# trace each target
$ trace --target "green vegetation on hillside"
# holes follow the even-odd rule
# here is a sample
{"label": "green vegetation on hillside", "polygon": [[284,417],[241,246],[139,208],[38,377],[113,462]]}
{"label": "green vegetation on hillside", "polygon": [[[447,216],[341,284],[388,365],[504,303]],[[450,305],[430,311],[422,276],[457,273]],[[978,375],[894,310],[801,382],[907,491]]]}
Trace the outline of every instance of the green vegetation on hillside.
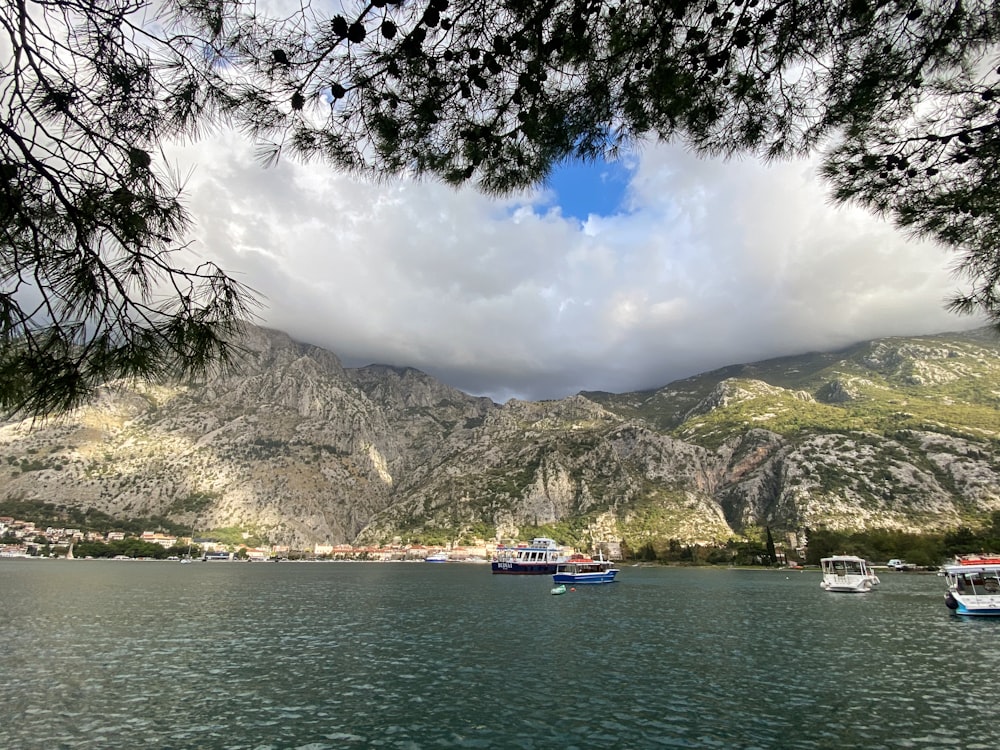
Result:
{"label": "green vegetation on hillside", "polygon": [[186,497],[178,498],[166,509],[166,513],[170,514],[191,513],[198,513],[208,509],[223,495],[217,492],[192,492]]}
{"label": "green vegetation on hillside", "polygon": [[202,531],[198,534],[200,538],[209,539],[219,543],[233,547],[243,546],[248,547],[259,547],[266,543],[266,538],[254,530],[249,530],[233,526]]}
{"label": "green vegetation on hillside", "polygon": [[750,539],[731,539],[717,545],[702,545],[686,544],[676,539],[647,541],[634,550],[626,546],[626,559],[632,559],[644,562],[657,562],[665,564],[699,565],[769,566],[773,563],[765,543]]}
{"label": "green vegetation on hillside", "polygon": [[[687,495],[682,489],[672,490],[657,489],[652,483],[648,483],[641,498],[634,502],[630,508],[626,519],[619,521],[619,528],[624,539],[633,544],[638,540],[644,543],[654,539],[665,540],[679,538],[691,538],[696,530],[692,528],[692,520],[695,516],[688,502]],[[732,534],[730,530],[721,522],[715,527],[705,524],[703,519],[699,516],[697,534],[700,539],[722,541]]]}
{"label": "green vegetation on hillside", "polygon": [[559,544],[581,550],[590,550],[594,544],[594,540],[589,530],[595,519],[593,515],[582,515],[565,519],[557,522],[540,524],[536,523],[520,527],[520,535],[524,540],[540,537],[546,537],[554,539]]}
{"label": "green vegetation on hillside", "polygon": [[74,545],[74,557],[111,558],[122,555],[133,558],[140,558],[165,559],[171,556],[178,557],[186,554],[188,550],[187,545],[176,545],[170,548],[165,548],[159,544],[145,541],[134,537],[129,537],[122,540],[115,540],[107,542],[89,541],[79,542]]}
{"label": "green vegetation on hillside", "polygon": [[8,500],[0,500],[0,515],[7,516],[34,523],[38,527],[73,527],[85,532],[90,531],[105,533],[109,531],[122,531],[128,534],[140,535],[144,531],[157,531],[177,536],[189,536],[194,532],[191,528],[161,516],[118,518],[92,508],[82,508],[33,500]]}
{"label": "green vegetation on hillside", "polygon": [[[948,335],[883,339],[862,343],[834,353],[815,353],[727,367],[668,384],[659,390],[624,394],[586,393],[587,397],[624,418],[642,420],[677,437],[712,449],[756,426],[789,438],[805,432],[841,432],[862,431],[885,435],[903,429],[935,431],[989,444],[992,450],[1000,449],[1000,340],[993,328]],[[731,396],[724,405],[699,409],[724,381]]]}
{"label": "green vegetation on hillside", "polygon": [[996,511],[984,526],[977,528],[963,526],[942,534],[916,534],[884,529],[849,533],[829,531],[821,529],[809,531],[806,563],[818,565],[821,558],[837,554],[854,554],[873,561],[884,561],[894,558],[900,558],[919,566],[933,567],[958,554],[1000,552],[1000,511]]}
{"label": "green vegetation on hillside", "polygon": [[[915,565],[931,568],[936,567],[957,555],[976,553],[1000,552],[1000,511],[996,511],[984,525],[977,527],[962,526],[943,533],[931,534],[918,534],[889,529],[879,529],[857,532],[840,532],[823,529],[807,530],[808,543],[804,560],[794,551],[787,551],[787,561],[818,566],[821,558],[837,554],[854,554],[875,562],[884,562],[894,558],[904,559]],[[765,539],[751,533],[748,538],[732,539],[713,545],[697,545],[684,543],[677,539],[661,538],[650,539],[635,545],[624,544],[623,549],[625,559],[668,564],[720,565],[770,565],[772,557]]]}

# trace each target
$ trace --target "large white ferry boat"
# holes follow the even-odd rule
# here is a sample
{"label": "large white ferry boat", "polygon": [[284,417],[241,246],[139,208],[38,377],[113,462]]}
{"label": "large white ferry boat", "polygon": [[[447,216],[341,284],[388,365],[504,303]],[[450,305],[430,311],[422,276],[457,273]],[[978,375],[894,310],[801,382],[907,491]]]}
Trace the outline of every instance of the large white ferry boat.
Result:
{"label": "large white ferry boat", "polygon": [[515,546],[498,546],[491,562],[492,574],[537,575],[551,575],[555,573],[559,563],[564,562],[567,558],[555,540],[545,537],[536,537],[528,544],[522,544]]}

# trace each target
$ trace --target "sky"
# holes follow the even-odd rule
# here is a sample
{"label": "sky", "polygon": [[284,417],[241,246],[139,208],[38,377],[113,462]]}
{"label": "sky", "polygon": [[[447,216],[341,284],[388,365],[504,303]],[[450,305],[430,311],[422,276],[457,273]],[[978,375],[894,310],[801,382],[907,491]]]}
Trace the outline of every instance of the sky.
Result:
{"label": "sky", "polygon": [[289,158],[268,169],[254,160],[252,145],[229,133],[215,133],[169,153],[185,180],[187,204],[196,222],[191,250],[176,259],[185,265],[210,259],[261,296],[260,324],[334,352],[348,368],[375,363],[414,367],[464,392],[498,401],[558,399],[586,390],[621,392],[649,389],[730,364],[838,348],[873,337],[928,334],[969,329],[984,321],[946,312],[945,302],[961,285],[952,272],[956,258],[934,243],[915,240],[857,207],[833,207],[809,160],[764,164],[752,158],[728,161],[698,157],[678,145],[648,143],[614,164],[563,164],[545,186],[500,199],[426,180],[395,179],[373,182],[340,173],[321,163],[300,164]]}

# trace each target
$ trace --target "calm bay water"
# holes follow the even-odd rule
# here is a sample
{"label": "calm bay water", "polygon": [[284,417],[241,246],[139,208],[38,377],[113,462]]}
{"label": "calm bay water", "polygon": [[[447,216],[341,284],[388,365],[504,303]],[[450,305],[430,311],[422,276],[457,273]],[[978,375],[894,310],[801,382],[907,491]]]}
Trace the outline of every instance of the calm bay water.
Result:
{"label": "calm bay water", "polygon": [[269,564],[2,560],[0,564],[0,749],[233,748],[326,750],[340,748],[950,748],[994,750],[1000,746],[1000,726],[994,682],[1000,673],[999,622],[958,618],[943,606],[943,580],[932,574],[883,574],[880,589],[869,595],[830,594],[819,589],[819,573],[625,567],[616,584],[550,596],[550,578],[493,576],[487,566],[458,564],[296,563]]}

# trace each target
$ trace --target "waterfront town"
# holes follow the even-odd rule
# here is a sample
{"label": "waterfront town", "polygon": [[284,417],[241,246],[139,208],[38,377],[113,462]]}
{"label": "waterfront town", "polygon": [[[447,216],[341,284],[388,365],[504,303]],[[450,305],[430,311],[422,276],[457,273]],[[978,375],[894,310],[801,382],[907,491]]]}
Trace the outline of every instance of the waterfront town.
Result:
{"label": "waterfront town", "polygon": [[421,561],[431,554],[444,552],[452,562],[487,562],[496,550],[496,544],[491,542],[473,546],[430,546],[400,543],[383,546],[354,546],[347,544],[315,544],[311,550],[298,550],[283,546],[254,546],[221,542],[217,539],[177,536],[155,531],[144,531],[138,535],[130,535],[123,531],[98,532],[48,526],[43,528],[34,523],[7,516],[0,516],[0,557],[81,557],[73,552],[86,547],[87,543],[110,546],[130,540],[157,546],[148,547],[132,545],[132,549],[153,550],[152,554],[135,556],[126,554],[113,555],[117,559],[183,559],[265,561],[285,560]]}

